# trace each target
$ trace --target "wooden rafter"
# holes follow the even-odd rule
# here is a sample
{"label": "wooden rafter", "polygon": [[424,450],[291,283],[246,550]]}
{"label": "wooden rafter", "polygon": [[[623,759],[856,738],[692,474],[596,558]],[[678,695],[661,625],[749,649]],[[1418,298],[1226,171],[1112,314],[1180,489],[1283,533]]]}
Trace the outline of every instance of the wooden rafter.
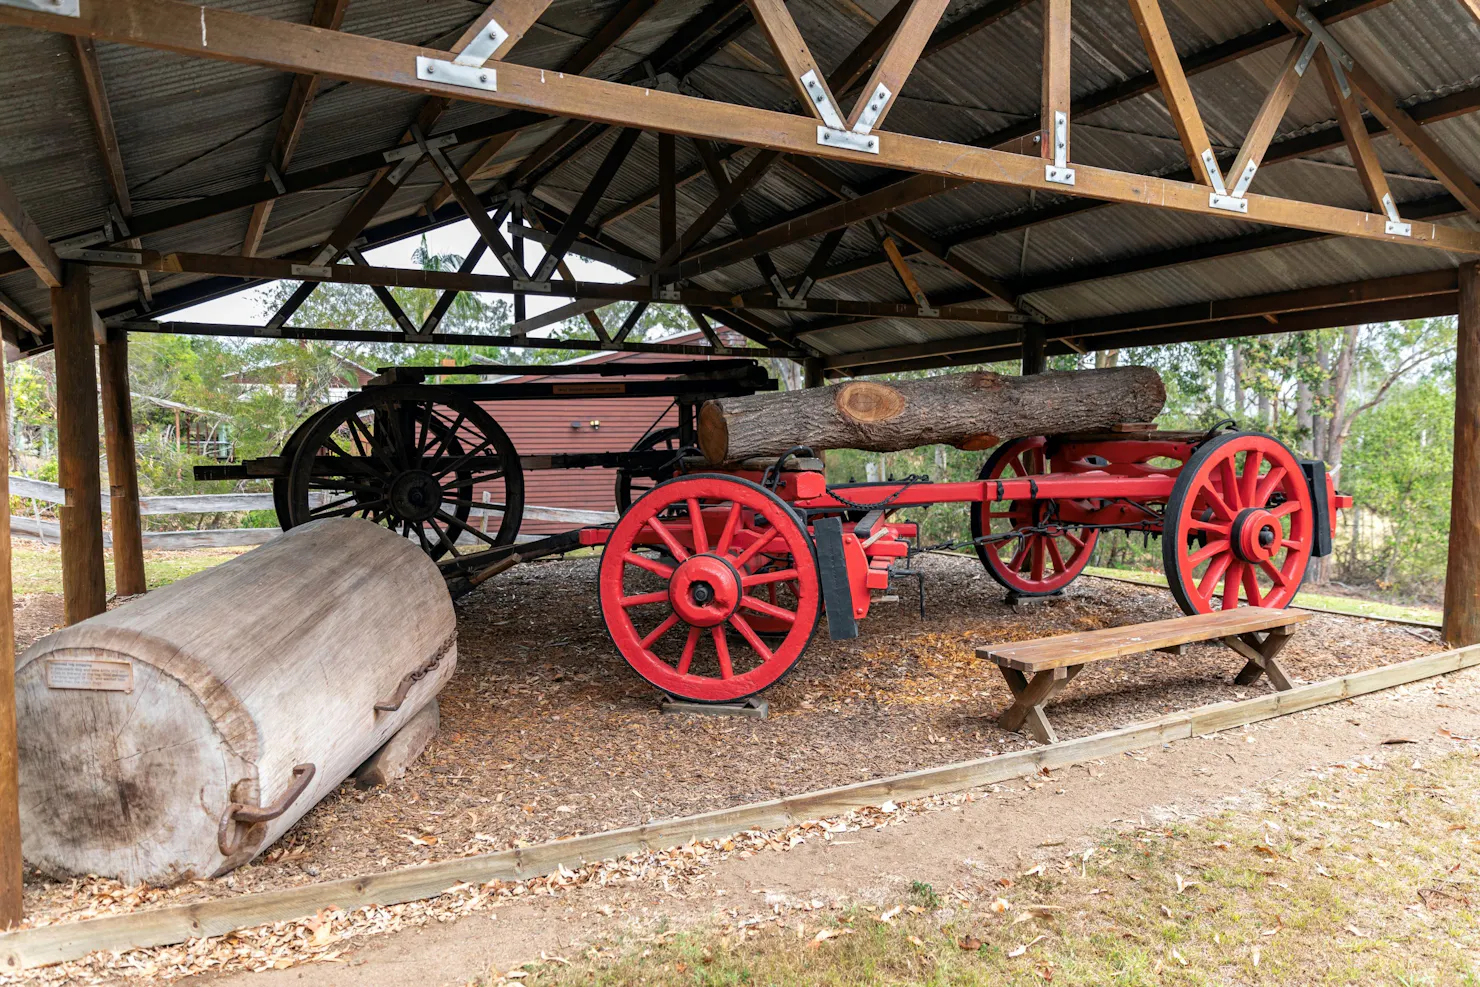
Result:
{"label": "wooden rafter", "polygon": [[[77,37],[72,39],[91,121],[106,175],[115,205],[122,217],[127,221],[133,214],[133,205],[105,82],[94,44],[91,39]],[[147,272],[139,272],[140,291],[146,301],[152,300],[152,290]],[[126,247],[139,248],[140,242],[136,237],[124,241]]]}
{"label": "wooden rafter", "polygon": [[[289,165],[296,151],[322,79],[319,74],[297,74],[293,78],[271,149],[266,176],[270,180]],[[275,201],[268,200],[255,205],[249,219],[242,249],[243,255],[254,256],[260,247]],[[329,30],[340,30],[350,0],[317,0],[308,23]]]}
{"label": "wooden rafter", "polygon": [[[578,74],[585,71],[616,44],[655,4],[657,0],[628,0],[587,43],[561,65],[559,71]],[[460,167],[460,173],[469,181],[476,179],[506,145],[516,136],[516,131],[485,141]],[[445,182],[428,201],[426,208],[427,213],[434,212],[452,197],[450,188]]]}
{"label": "wooden rafter", "polygon": [[[1480,217],[1480,188],[1435,137],[1429,133],[1398,105],[1393,95],[1358,62],[1353,61],[1350,66],[1343,66],[1346,76],[1362,97],[1367,107],[1464,206],[1473,216]],[[1299,17],[1301,9],[1297,0],[1264,0],[1266,6],[1290,29],[1308,35],[1311,29]]]}
{"label": "wooden rafter", "polygon": [[1477,21],[1480,21],[1480,0],[1460,0],[1463,5]]}
{"label": "wooden rafter", "polygon": [[1249,188],[1297,89],[1302,76],[1301,62],[1305,45],[1297,40],[1292,46],[1280,73],[1261,106],[1228,173],[1228,179],[1233,195],[1239,196]]}
{"label": "wooden rafter", "polygon": [[[695,141],[694,145],[719,195],[728,197],[731,179],[725,162],[720,159],[713,145],[706,141]],[[785,295],[786,289],[778,271],[768,252],[760,252],[752,258],[763,281],[780,294]],[[755,231],[757,224],[753,221],[741,195],[732,199],[727,210],[737,231],[742,235],[749,235]]]}
{"label": "wooden rafter", "polygon": [[[141,268],[163,273],[204,274],[255,280],[280,280],[512,294],[521,279],[510,276],[337,264],[310,268],[287,260],[179,252],[166,254],[145,250],[138,261],[99,259],[89,262],[94,266],[133,270]],[[709,308],[733,307],[769,311],[801,311],[815,314],[886,318],[916,318],[915,306],[900,303],[812,298],[798,304],[770,293],[736,294],[731,292],[693,288],[669,289],[663,301]],[[644,279],[620,284],[555,279],[546,283],[549,296],[602,301],[652,301],[652,291]],[[957,305],[940,307],[928,318],[971,323],[1016,325],[1026,321],[1025,316],[1010,312]]]}
{"label": "wooden rafter", "polygon": [[[908,12],[889,41],[862,90],[855,106],[845,121],[846,130],[858,130],[861,117],[865,123],[864,131],[878,128],[897,101],[898,95],[945,10],[949,0],[913,0]],[[1059,4],[1067,0],[1052,0]]]}
{"label": "wooden rafter", "polygon": [[7,182],[0,176],[0,238],[5,240],[48,287],[60,287],[62,283],[62,262],[50,243],[14,194]]}
{"label": "wooden rafter", "polygon": [[931,309],[929,299],[900,251],[896,241],[886,233],[881,239],[881,245],[902,285],[923,314]]}
{"label": "wooden rafter", "polygon": [[1067,162],[1070,157],[1071,74],[1070,70],[1072,42],[1071,0],[1043,0],[1043,64],[1041,85],[1039,146],[1040,156],[1054,161],[1058,153],[1057,140],[1057,120],[1061,114],[1064,120],[1062,158]]}
{"label": "wooden rafter", "polygon": [[1323,52],[1317,59],[1318,70],[1334,111],[1343,137],[1354,166],[1374,211],[1382,212],[1392,209],[1396,220],[1396,209],[1388,181],[1376,154],[1355,94],[1342,91],[1341,84],[1329,58],[1329,53]]}
{"label": "wooden rafter", "polygon": [[1190,166],[1202,184],[1217,188],[1222,188],[1222,177],[1212,151],[1210,142],[1167,26],[1158,0],[1129,0],[1133,15]]}
{"label": "wooden rafter", "polygon": [[[635,90],[621,84],[509,64],[501,65],[496,93],[415,78],[415,57],[422,49],[380,39],[315,31],[311,28],[215,8],[203,9],[168,0],[114,0],[106,5],[85,6],[80,17],[67,17],[10,7],[0,8],[0,22],[33,26],[70,34],[82,33],[197,56],[262,64],[290,72],[327,64],[335,74],[356,81],[494,105],[590,119],[833,159],[922,172],[944,177],[1060,192],[1064,187],[1046,181],[1040,165],[1032,166],[1021,156],[896,133],[881,136],[878,155],[818,144],[815,126],[805,117],[653,90]],[[1471,253],[1480,251],[1480,237],[1462,230],[1416,223],[1410,238],[1387,233],[1379,216],[1316,204],[1250,195],[1245,213],[1234,213],[1211,206],[1204,188],[1156,178],[1079,165],[1075,195],[1273,225]],[[202,44],[199,20],[204,15],[210,44]]]}
{"label": "wooden rafter", "polygon": [[557,265],[578,236],[586,222],[596,209],[602,196],[626,160],[641,133],[634,127],[622,131],[582,192],[565,225],[557,231],[556,237],[533,276],[535,280],[546,280],[554,274]]}
{"label": "wooden rafter", "polygon": [[804,107],[825,125],[839,129],[840,117],[837,100],[783,0],[746,0],[753,14],[765,34],[785,76]]}
{"label": "wooden rafter", "polygon": [[[451,49],[458,54],[470,50],[478,52],[472,64],[481,64],[489,59],[502,60],[550,5],[551,0],[496,0],[468,26]],[[490,46],[497,39],[498,44]]]}

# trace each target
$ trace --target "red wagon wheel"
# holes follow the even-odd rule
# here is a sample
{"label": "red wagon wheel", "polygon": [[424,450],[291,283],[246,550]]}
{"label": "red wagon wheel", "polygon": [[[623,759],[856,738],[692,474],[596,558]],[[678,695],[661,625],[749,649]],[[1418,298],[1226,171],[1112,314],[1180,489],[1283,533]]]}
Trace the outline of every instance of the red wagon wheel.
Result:
{"label": "red wagon wheel", "polygon": [[1238,607],[1241,591],[1249,604],[1280,609],[1289,605],[1303,580],[1313,545],[1313,507],[1309,489],[1297,458],[1277,439],[1260,433],[1238,432],[1224,435],[1203,444],[1180,471],[1167,506],[1164,524],[1163,555],[1169,586],[1179,605],[1188,615]]}
{"label": "red wagon wheel", "polygon": [[[773,684],[797,662],[815,631],[820,615],[820,581],[811,540],[804,526],[783,500],[754,483],[725,475],[697,474],[665,481],[636,501],[615,525],[604,550],[599,573],[600,599],[605,621],[618,650],[639,675],[669,695],[698,702],[732,702],[753,694]],[[770,627],[785,628],[779,641],[763,641],[754,622],[763,617]],[[771,586],[779,590],[773,602]]]}
{"label": "red wagon wheel", "polygon": [[[1030,527],[1043,527],[1043,531],[989,543],[976,542],[976,552],[992,578],[1006,588],[1025,596],[1048,595],[1064,588],[1080,574],[1090,560],[1099,532],[1044,522],[1048,518],[1051,501],[1034,499],[983,503],[971,506],[970,517],[973,539]],[[1046,439],[1040,436],[1015,440],[998,447],[985,462],[978,478],[985,480],[1009,479],[1039,475],[1049,472],[1045,453]]]}

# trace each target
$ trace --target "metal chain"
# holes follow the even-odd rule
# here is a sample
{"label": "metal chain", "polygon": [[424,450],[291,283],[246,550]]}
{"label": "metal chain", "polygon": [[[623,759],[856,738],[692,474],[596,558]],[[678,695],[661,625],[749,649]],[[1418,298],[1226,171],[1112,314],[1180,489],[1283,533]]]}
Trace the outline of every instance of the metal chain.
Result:
{"label": "metal chain", "polygon": [[913,485],[931,482],[929,475],[912,474],[907,476],[901,481],[888,481],[901,483],[901,487],[892,494],[880,501],[872,503],[862,503],[852,501],[837,492],[836,488],[831,488],[827,490],[828,495],[848,509],[870,511],[885,507],[892,503]]}

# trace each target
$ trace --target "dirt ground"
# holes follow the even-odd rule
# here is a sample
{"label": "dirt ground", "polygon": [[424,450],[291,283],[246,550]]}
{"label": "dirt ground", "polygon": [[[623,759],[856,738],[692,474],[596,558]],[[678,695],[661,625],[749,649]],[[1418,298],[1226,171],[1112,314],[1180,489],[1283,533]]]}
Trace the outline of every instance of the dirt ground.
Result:
{"label": "dirt ground", "polygon": [[[27,875],[27,924],[280,888],[476,852],[530,844],[807,791],[1032,746],[1033,741],[998,729],[993,718],[1010,696],[995,668],[976,659],[977,646],[1176,616],[1178,611],[1166,592],[1085,576],[1060,597],[1011,606],[975,560],[937,555],[918,560],[926,574],[927,618],[921,621],[913,598],[877,604],[854,641],[831,642],[824,626],[791,675],[768,691],[769,720],[676,716],[659,714],[656,693],[615,654],[599,614],[593,557],[522,566],[459,601],[459,665],[441,699],[442,733],[407,776],[384,789],[361,793],[348,782],[311,811],[258,861],[222,879],[167,889],[123,889],[111,881],[53,881]],[[1083,736],[1178,709],[1253,695],[1269,687],[1230,685],[1241,661],[1221,645],[1202,645],[1183,654],[1092,664],[1049,710],[1061,739]],[[1427,633],[1370,620],[1320,616],[1304,625],[1280,658],[1296,682],[1320,679],[1438,651]],[[34,593],[16,604],[21,647],[60,623],[59,600]]]}
{"label": "dirt ground", "polygon": [[1226,809],[1253,810],[1335,768],[1372,771],[1394,757],[1404,765],[1459,751],[1480,751],[1480,668],[1260,723],[1245,729],[1143,750],[949,798],[895,826],[851,832],[756,854],[733,854],[678,883],[661,875],[520,898],[465,917],[351,943],[334,961],[259,973],[203,976],[181,982],[223,987],[327,987],[352,983],[366,987],[410,987],[494,983],[526,962],[555,964],[595,946],[637,945],[669,931],[707,925],[733,936],[749,924],[784,919],[788,926],[805,923],[809,932],[849,902],[885,907],[907,899],[918,881],[930,885],[947,905],[988,902],[1001,893],[1003,884],[1041,864],[1075,862],[1107,832],[1191,820]]}

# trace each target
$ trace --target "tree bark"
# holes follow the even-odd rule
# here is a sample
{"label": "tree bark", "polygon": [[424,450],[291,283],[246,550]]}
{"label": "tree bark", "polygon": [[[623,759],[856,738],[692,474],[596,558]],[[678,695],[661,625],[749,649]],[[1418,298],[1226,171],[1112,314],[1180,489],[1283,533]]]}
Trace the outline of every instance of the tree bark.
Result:
{"label": "tree bark", "polygon": [[936,443],[967,449],[987,449],[1002,441],[1026,436],[1096,430],[1123,422],[1150,422],[1162,410],[1166,392],[1160,377],[1152,368],[1131,366],[1089,371],[1044,373],[1020,378],[979,371],[893,382],[855,381],[827,388],[762,394],[707,402],[699,413],[699,444],[709,463],[724,464],[777,456],[798,445],[817,450],[847,448],[890,453]]}

